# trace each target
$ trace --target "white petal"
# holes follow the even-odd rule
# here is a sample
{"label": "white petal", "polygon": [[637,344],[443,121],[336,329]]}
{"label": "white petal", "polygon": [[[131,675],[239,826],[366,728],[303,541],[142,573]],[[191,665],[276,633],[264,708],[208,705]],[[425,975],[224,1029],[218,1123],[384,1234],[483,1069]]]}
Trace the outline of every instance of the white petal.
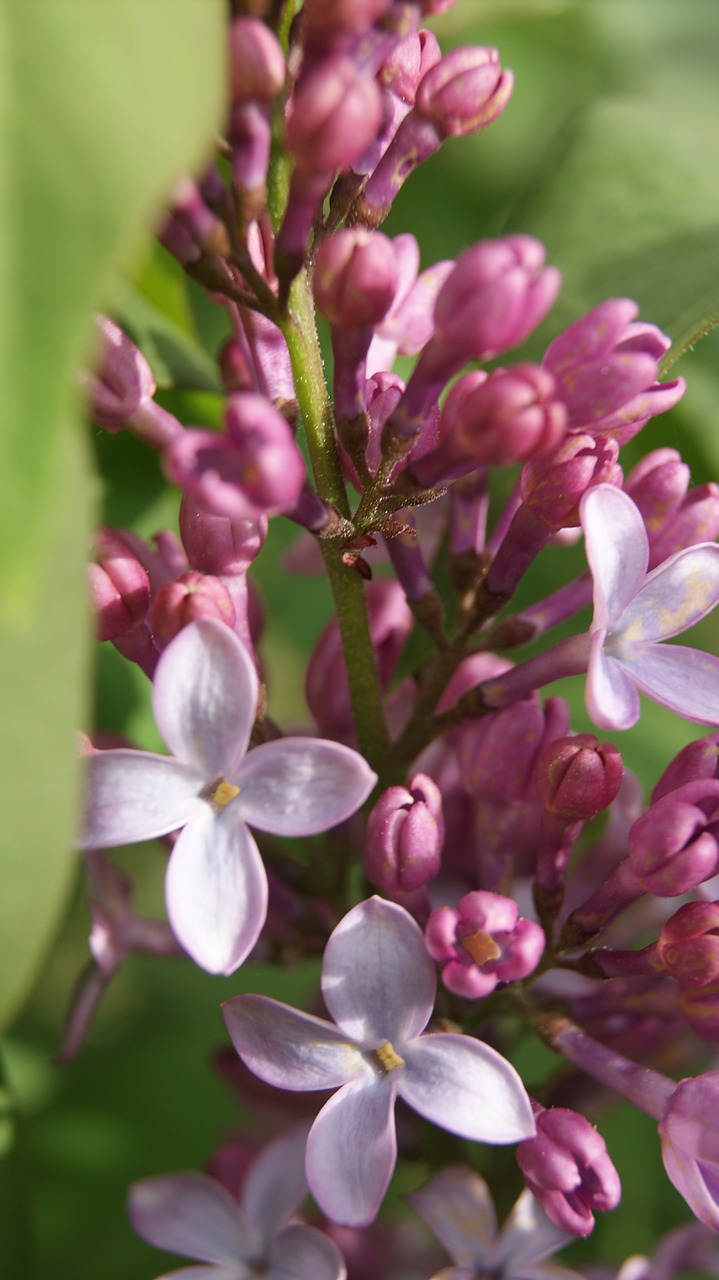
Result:
{"label": "white petal", "polygon": [[610,729],[628,729],[639,719],[640,705],[634,681],[626,672],[623,665],[613,658],[608,657],[602,646],[603,632],[597,632],[592,636],[585,691],[587,709],[593,721],[598,727]]}
{"label": "white petal", "polygon": [[305,1150],[311,1122],[307,1120],[295,1125],[264,1146],[253,1162],[242,1185],[240,1202],[246,1224],[266,1243],[295,1214],[308,1191],[305,1169]]}
{"label": "white petal", "polygon": [[459,1034],[428,1034],[404,1046],[402,1052],[406,1065],[405,1069],[397,1071],[399,1095],[421,1115],[449,1131],[473,1140],[499,1144],[516,1142],[535,1135],[536,1128],[528,1095],[515,1069],[499,1053],[472,1037]]}
{"label": "white petal", "polygon": [[301,1012],[268,997],[249,994],[229,999],[222,1006],[226,1024],[236,1050],[247,1066],[262,1079],[278,1088],[301,1091],[335,1088],[358,1075],[370,1076],[374,1074],[360,1052],[332,1023]]}
{"label": "white petal", "polygon": [[245,1239],[237,1203],[224,1186],[206,1175],[189,1172],[146,1179],[133,1185],[129,1192],[128,1211],[134,1228],[142,1238],[161,1249],[205,1262],[218,1263],[236,1263],[246,1256]]}
{"label": "white petal", "polygon": [[321,1209],[333,1221],[341,1225],[362,1226],[372,1221],[376,1215],[392,1175],[396,1160],[396,1137],[393,1111],[396,1094],[391,1072],[388,1076],[374,1075],[347,1084],[326,1103],[313,1124],[308,1142],[306,1164],[310,1188]]}
{"label": "white petal", "polygon": [[127,749],[91,753],[82,760],[86,780],[84,821],[79,843],[82,849],[105,848],[151,839],[182,827],[192,816],[206,807],[199,794],[203,784],[201,776],[169,757]]}
{"label": "white petal", "polygon": [[376,783],[376,776],[361,756],[350,748],[327,740],[302,737],[289,737],[261,745],[250,752],[243,763],[238,778],[241,791],[239,800],[245,820],[253,827],[279,835],[311,835],[338,825],[357,810],[368,796]]}
{"label": "white petal", "polygon": [[503,1225],[498,1244],[496,1262],[508,1264],[506,1269],[508,1273],[520,1268],[524,1270],[541,1262],[569,1242],[573,1238],[549,1220],[538,1202],[529,1190],[525,1189],[520,1196]]}
{"label": "white petal", "polygon": [[374,1049],[388,1041],[398,1050],[405,1041],[418,1035],[427,1024],[433,1010],[436,987],[435,967],[427,952],[419,926],[404,908],[375,896],[351,910],[334,930],[327,943],[322,964],[322,993],[329,1012],[347,1036],[367,1049]]}
{"label": "white petal", "polygon": [[649,558],[649,545],[645,525],[638,508],[627,494],[613,486],[602,484],[590,488],[581,499],[580,514],[585,537],[586,553],[594,581],[595,626],[609,627],[618,620],[624,609],[640,589],[646,574]]}
{"label": "white petal", "polygon": [[257,675],[251,660],[240,640],[228,626],[213,619],[201,619],[183,628],[171,642],[160,657],[153,680],[153,704],[156,722],[170,750],[181,760],[201,770],[207,782],[220,775],[233,778],[245,753],[255,716],[258,687]]}
{"label": "white petal", "polygon": [[405,1197],[456,1262],[469,1266],[473,1264],[488,1272],[492,1269],[494,1239],[496,1234],[496,1217],[493,1202],[486,1183],[478,1173],[466,1166],[456,1165],[443,1168],[419,1191]]}
{"label": "white petal", "polygon": [[641,691],[654,701],[672,710],[685,719],[708,725],[719,725],[719,658],[699,650],[673,644],[648,644],[624,647],[614,662],[615,667],[620,665]]}
{"label": "white petal", "polygon": [[315,1228],[301,1224],[290,1224],[273,1242],[268,1253],[268,1268],[265,1274],[265,1280],[345,1280],[346,1270],[341,1253],[332,1240],[323,1232]]}
{"label": "white petal", "polygon": [[254,946],[265,922],[267,907],[267,878],[257,847],[235,807],[231,805],[218,813],[204,803],[202,811],[187,825],[174,846],[167,869],[165,887],[167,912],[173,930],[184,949],[203,968],[212,973],[230,974],[242,963]]}
{"label": "white petal", "polygon": [[709,543],[695,545],[677,553],[661,564],[647,577],[641,590],[622,615],[620,626],[621,642],[644,642],[665,640],[681,633],[693,626],[714,609],[719,601],[719,545]]}

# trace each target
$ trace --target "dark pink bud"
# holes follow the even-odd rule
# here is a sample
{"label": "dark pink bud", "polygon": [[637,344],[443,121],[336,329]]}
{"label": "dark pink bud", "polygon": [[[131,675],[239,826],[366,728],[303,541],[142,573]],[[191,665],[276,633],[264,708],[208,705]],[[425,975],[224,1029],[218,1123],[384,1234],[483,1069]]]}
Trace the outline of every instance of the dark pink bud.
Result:
{"label": "dark pink bud", "polygon": [[462,136],[485,127],[497,118],[508,102],[513,88],[513,73],[501,70],[497,49],[478,46],[468,46],[454,49],[447,54],[425,74],[416,92],[415,107],[418,114],[433,123],[441,136]]}
{"label": "dark pink bud", "polygon": [[440,868],[444,831],[441,794],[433,780],[426,775],[416,774],[406,787],[394,786],[387,789],[378,800],[369,816],[364,853],[364,866],[367,877],[385,893],[410,892],[418,889],[436,876]]}
{"label": "dark pink bud", "polygon": [[99,425],[113,433],[124,428],[145,403],[152,399],[156,388],[151,369],[146,359],[126,334],[107,317],[96,313],[94,318],[98,343],[96,359],[97,372],[93,374],[83,373],[82,383],[88,398],[88,414]]}
{"label": "dark pink bud", "polygon": [[392,242],[381,233],[358,228],[344,230],[324,240],[316,256],[313,275],[313,290],[318,309],[333,326],[348,328],[374,326],[385,316],[393,300],[398,284],[398,271]]}
{"label": "dark pink bud", "polygon": [[365,33],[391,6],[394,0],[305,0],[302,10],[302,19],[312,31],[354,34],[359,35]]}
{"label": "dark pink bud", "polygon": [[263,22],[251,17],[239,16],[231,24],[229,34],[230,95],[233,102],[253,100],[267,101],[278,95],[285,83],[285,59],[278,41],[274,34]]}
{"label": "dark pink bud", "polygon": [[348,57],[332,56],[319,62],[300,83],[291,102],[287,122],[287,142],[292,157],[299,168],[312,174],[330,174],[339,169],[349,167],[362,153],[381,125],[382,115],[381,93],[375,81],[359,73],[354,62]]}
{"label": "dark pink bud", "polygon": [[569,821],[589,820],[611,804],[619,792],[623,775],[622,757],[617,748],[607,743],[601,745],[593,734],[581,734],[556,740],[544,748],[537,762],[535,782],[539,797],[543,805],[550,813]]}
{"label": "dark pink bud", "polygon": [[677,896],[692,890],[716,873],[719,863],[719,848],[716,835],[719,818],[719,781],[712,779],[685,784],[660,799],[632,825],[628,840],[628,862],[633,875],[644,890],[660,897]]}
{"label": "dark pink bud", "polygon": [[678,551],[705,541],[714,541],[719,534],[719,485],[711,482],[691,489],[654,537],[650,530],[650,569]]}
{"label": "dark pink bud", "polygon": [[509,370],[495,370],[484,383],[464,397],[457,414],[456,435],[458,446],[481,464],[491,466],[506,466],[543,453],[559,445],[565,431],[565,416],[563,407],[554,398],[554,382],[537,366],[520,364]]}
{"label": "dark pink bud", "polygon": [[580,525],[578,505],[582,496],[591,486],[607,482],[621,488],[622,472],[617,460],[619,447],[613,439],[586,435],[570,435],[556,450],[540,458],[531,460],[524,465],[520,481],[523,502],[547,527],[557,530]]}
{"label": "dark pink bud", "polygon": [[634,467],[625,480],[624,488],[641,512],[650,540],[657,535],[670,517],[679,506],[687,493],[690,477],[690,469],[675,449],[663,448],[650,452]]}
{"label": "dark pink bud", "polygon": [[663,926],[657,942],[658,956],[665,968],[683,986],[702,986],[719,981],[719,902],[697,901],[683,905]]}
{"label": "dark pink bud", "polygon": [[113,640],[134,631],[145,620],[150,601],[150,582],[147,572],[125,540],[121,531],[102,526],[96,533],[93,541],[96,561],[88,566],[91,598],[96,620],[96,633],[99,640]]}
{"label": "dark pink bud", "polygon": [[692,741],[684,747],[670,763],[656,784],[652,793],[652,803],[687,783],[704,779],[719,779],[719,733],[714,733]]}
{"label": "dark pink bud", "polygon": [[184,627],[190,623],[204,617],[214,618],[234,628],[235,612],[232,600],[226,588],[217,578],[194,571],[189,571],[176,581],[164,584],[155,595],[152,611],[155,634],[166,644]]}
{"label": "dark pink bud", "polygon": [[267,535],[267,518],[263,517],[233,522],[226,517],[213,514],[200,505],[192,495],[185,493],[181,503],[179,517],[180,534],[190,567],[205,574],[224,575],[235,575],[244,574],[261,549]]}
{"label": "dark pink bud", "polygon": [[459,740],[459,757],[465,785],[470,793],[500,801],[513,802],[535,798],[534,776],[538,758],[547,743],[565,735],[569,727],[569,711],[562,698],[549,698],[543,707],[536,697],[526,698],[503,710],[492,713],[462,728]]}
{"label": "dark pink bud", "polygon": [[412,32],[404,38],[393,44],[382,64],[379,74],[380,82],[402,101],[410,106],[414,104],[417,87],[430,68],[441,60],[441,50],[435,36],[428,29],[417,32]]}
{"label": "dark pink bud", "polygon": [[430,955],[443,965],[442,980],[445,986],[455,994],[471,999],[481,998],[491,993],[499,982],[518,981],[534,971],[543,953],[545,941],[543,931],[536,922],[520,917],[517,905],[512,899],[487,891],[475,891],[461,897],[457,910],[444,906],[432,912],[425,931],[425,942]]}
{"label": "dark pink bud", "polygon": [[568,1108],[556,1107],[546,1110],[535,1104],[536,1137],[520,1142],[516,1150],[517,1160],[531,1192],[539,1201],[550,1220],[562,1229],[576,1236],[588,1236],[594,1228],[593,1212],[611,1210],[617,1206],[621,1198],[621,1184],[602,1137],[584,1116]]}

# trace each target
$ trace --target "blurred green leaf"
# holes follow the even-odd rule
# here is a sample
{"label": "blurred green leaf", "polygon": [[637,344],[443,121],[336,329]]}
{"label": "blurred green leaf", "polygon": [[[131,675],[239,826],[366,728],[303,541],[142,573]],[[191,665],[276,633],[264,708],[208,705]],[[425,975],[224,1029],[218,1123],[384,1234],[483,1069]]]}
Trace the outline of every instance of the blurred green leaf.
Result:
{"label": "blurred green leaf", "polygon": [[27,0],[0,8],[0,289],[0,377],[5,401],[0,466],[0,666],[5,678],[1,735],[3,824],[0,852],[3,888],[0,910],[0,1026],[12,1019],[35,977],[65,900],[74,865],[75,730],[84,719],[83,695],[89,631],[83,574],[91,496],[75,401],[74,374],[88,340],[90,314],[174,178],[201,160],[219,115],[222,91],[224,5],[218,0],[156,0],[140,5],[96,0],[91,13],[84,0],[66,0],[60,5]]}
{"label": "blurred green leaf", "polygon": [[150,364],[157,386],[189,388],[216,392],[221,390],[221,384],[215,362],[200,344],[181,329],[156,306],[131,285],[123,287],[113,310],[115,317],[140,348]]}

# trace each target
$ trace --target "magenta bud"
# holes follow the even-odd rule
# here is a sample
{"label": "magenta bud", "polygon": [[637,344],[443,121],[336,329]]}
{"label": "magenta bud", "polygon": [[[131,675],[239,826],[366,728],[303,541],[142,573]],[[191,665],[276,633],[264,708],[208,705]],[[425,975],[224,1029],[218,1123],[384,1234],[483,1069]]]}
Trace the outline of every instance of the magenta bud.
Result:
{"label": "magenta bud", "polygon": [[302,10],[302,21],[313,31],[323,34],[327,32],[362,35],[391,7],[393,0],[305,0]]}
{"label": "magenta bud", "polygon": [[233,628],[235,621],[235,610],[228,590],[217,578],[190,570],[175,581],[166,583],[157,590],[153,603],[152,610],[154,629],[159,639],[167,645],[184,626],[201,618],[214,618]]}
{"label": "magenta bud", "polygon": [[242,102],[251,100],[268,101],[281,92],[285,79],[285,58],[275,34],[261,21],[252,17],[240,16],[234,19],[229,29],[229,69],[231,102]]}
{"label": "magenta bud", "polygon": [[433,780],[424,774],[415,774],[406,787],[392,786],[383,793],[369,815],[364,853],[364,867],[369,880],[385,893],[410,892],[421,887],[436,876],[440,868],[444,831],[441,794]]}
{"label": "magenta bud", "polygon": [[686,745],[670,763],[656,784],[652,793],[652,803],[687,783],[704,779],[719,779],[719,733],[714,733],[695,740]]}
{"label": "magenta bud", "polygon": [[537,366],[520,364],[508,370],[496,370],[466,393],[456,408],[453,441],[459,451],[475,460],[477,465],[507,466],[544,453],[560,444],[565,432],[565,411],[554,395],[554,380]]}
{"label": "magenta bud", "polygon": [[651,452],[641,459],[625,479],[624,489],[639,508],[651,541],[659,533],[666,522],[677,509],[687,493],[690,477],[690,469],[675,449],[663,448]]}
{"label": "magenta bud", "polygon": [[498,983],[520,980],[534,971],[543,953],[545,942],[544,933],[536,922],[520,917],[518,905],[511,899],[496,893],[480,890],[463,895],[456,910],[449,907],[441,907],[431,913],[425,932],[425,943],[431,956],[443,965],[442,980],[447,989],[458,995],[471,999],[481,998],[491,993]]}
{"label": "magenta bud", "polygon": [[589,820],[609,806],[618,794],[623,776],[622,757],[617,748],[608,743],[600,745],[598,740],[593,734],[581,734],[556,740],[545,747],[538,759],[535,776],[535,783],[541,803],[548,812],[569,821]]}
{"label": "magenta bud", "polygon": [[679,896],[692,890],[716,873],[719,863],[719,849],[715,832],[719,813],[719,781],[708,779],[683,785],[655,802],[631,827],[628,838],[628,861],[630,869],[643,890],[659,897]]}
{"label": "magenta bud", "polygon": [[259,552],[265,540],[267,532],[267,518],[263,517],[233,522],[226,517],[213,514],[200,505],[192,495],[185,493],[180,506],[179,521],[181,539],[190,567],[205,574],[234,576],[244,574]]}
{"label": "magenta bud", "polygon": [[546,744],[566,735],[569,727],[569,711],[562,698],[549,698],[543,707],[535,696],[520,701],[505,709],[492,713],[462,727],[459,734],[459,759],[465,786],[471,794],[509,803],[535,799],[534,777],[537,761]]}
{"label": "magenta bud", "polygon": [[316,256],[313,275],[313,291],[318,309],[332,325],[341,328],[349,328],[373,326],[383,319],[391,305],[398,286],[398,270],[392,242],[381,233],[358,228],[344,230],[324,240]]}
{"label": "magenta bud", "polygon": [[146,570],[123,537],[122,532],[108,527],[102,527],[96,533],[93,540],[96,561],[88,566],[91,600],[95,614],[97,638],[102,641],[115,639],[133,632],[144,621],[149,607],[151,591],[149,578]]}
{"label": "magenta bud", "polygon": [[573,1235],[583,1237],[589,1235],[594,1227],[593,1211],[607,1211],[617,1207],[621,1198],[621,1184],[602,1137],[584,1116],[568,1108],[556,1107],[546,1110],[535,1104],[536,1136],[519,1143],[516,1150],[517,1161],[531,1192],[539,1201],[548,1217],[561,1229]]}
{"label": "magenta bud", "polygon": [[87,413],[98,425],[111,432],[116,432],[126,427],[139,410],[153,397],[156,388],[151,369],[146,359],[126,334],[108,318],[97,313],[94,318],[98,341],[96,360],[97,373],[82,374],[82,384],[88,398]]}
{"label": "magenta bud", "polygon": [[587,488],[604,483],[621,487],[623,475],[617,460],[619,447],[613,439],[588,435],[569,435],[557,449],[548,454],[524,464],[520,481],[522,499],[531,512],[548,527],[556,530],[580,525],[579,503]]}
{"label": "magenta bud", "polygon": [[719,982],[719,902],[698,901],[684,904],[663,926],[657,942],[658,956],[665,969],[683,986],[702,987],[710,983]]}
{"label": "magenta bud", "polygon": [[501,70],[497,49],[478,46],[467,46],[452,50],[426,72],[416,92],[415,109],[423,118],[431,121],[442,136],[462,136],[485,127],[497,118],[508,102],[513,88],[513,73]]}
{"label": "magenta bud", "polygon": [[363,152],[380,127],[382,119],[382,102],[380,90],[375,81],[359,73],[354,62],[349,57],[331,56],[321,61],[300,81],[291,102],[287,119],[287,144],[293,159],[300,169],[313,174],[330,174],[339,169],[349,167]]}

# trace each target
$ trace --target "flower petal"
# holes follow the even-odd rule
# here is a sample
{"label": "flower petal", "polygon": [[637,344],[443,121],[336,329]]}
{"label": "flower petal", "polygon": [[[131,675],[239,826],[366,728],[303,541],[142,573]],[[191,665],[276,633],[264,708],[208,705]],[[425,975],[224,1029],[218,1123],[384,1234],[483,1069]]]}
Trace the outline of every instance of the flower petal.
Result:
{"label": "flower petal", "polygon": [[303,1121],[287,1130],[263,1147],[251,1165],[241,1188],[240,1203],[246,1225],[266,1244],[275,1234],[297,1211],[308,1190],[305,1168],[305,1149],[310,1127],[310,1121]]}
{"label": "flower petal", "polygon": [[689,1206],[696,1218],[715,1231],[719,1231],[719,1174],[716,1167],[704,1164],[691,1156],[662,1136],[662,1157],[667,1175],[674,1186]]}
{"label": "flower petal", "polygon": [[214,1179],[200,1173],[189,1172],[141,1180],[130,1187],[128,1210],[135,1231],[145,1240],[161,1249],[205,1262],[236,1264],[246,1256],[245,1237],[237,1204],[227,1189]]}
{"label": "flower petal", "polygon": [[181,827],[194,815],[206,807],[199,795],[204,780],[194,771],[165,756],[128,749],[119,749],[91,753],[83,759],[86,781],[84,822],[79,842],[80,849],[106,848],[151,839]]}
{"label": "flower petal", "polygon": [[599,631],[592,636],[585,691],[585,698],[589,715],[597,726],[608,729],[629,729],[639,719],[640,705],[633,678],[624,670],[624,664],[607,656],[603,649],[604,633]]}
{"label": "flower petal", "polygon": [[474,1264],[477,1268],[489,1273],[492,1269],[494,1240],[496,1233],[496,1217],[493,1202],[486,1183],[478,1173],[466,1166],[455,1165],[445,1167],[417,1192],[409,1194],[405,1197],[455,1261],[468,1267]]}
{"label": "flower petal", "polygon": [[315,1228],[301,1224],[290,1224],[272,1243],[268,1252],[268,1268],[265,1273],[265,1280],[344,1280],[346,1271],[342,1255],[333,1241],[323,1232]]}
{"label": "flower petal", "polygon": [[645,525],[637,506],[627,494],[611,485],[603,484],[589,488],[580,501],[580,515],[585,537],[586,554],[594,581],[594,620],[591,628],[610,628],[621,616],[623,611],[642,586],[649,561],[649,544]]}
{"label": "flower petal", "polygon": [[516,1142],[535,1135],[536,1128],[528,1095],[514,1067],[489,1046],[469,1036],[458,1034],[428,1034],[404,1046],[402,1052],[406,1065],[405,1070],[397,1071],[399,1095],[422,1116],[448,1131],[473,1140],[499,1144]]}
{"label": "flower petal", "polygon": [[160,657],[153,680],[153,705],[156,722],[173,755],[201,771],[206,781],[235,774],[246,750],[255,716],[258,690],[257,674],[244,646],[231,629],[215,619],[203,618],[184,627],[171,642]]}
{"label": "flower petal", "polygon": [[681,633],[697,623],[719,604],[719,544],[705,543],[687,548],[670,557],[649,574],[637,596],[626,608],[621,619],[621,642],[644,642],[665,640]]}
{"label": "flower petal", "polygon": [[301,1012],[271,998],[255,995],[240,995],[225,1002],[222,1006],[226,1024],[236,1050],[247,1066],[262,1079],[279,1088],[299,1091],[334,1088],[359,1074],[370,1075],[374,1074],[359,1051],[332,1023]]}
{"label": "flower petal", "polygon": [[685,719],[708,725],[719,725],[719,658],[699,650],[673,644],[624,646],[612,665],[621,667],[641,691],[660,705],[667,707]]}
{"label": "flower petal", "polygon": [[333,932],[325,949],[322,970],[322,991],[327,1008],[346,1036],[368,1049],[374,1049],[389,1040],[399,1052],[406,1039],[417,1036],[424,1029],[432,1013],[436,988],[435,968],[426,950],[421,930],[405,908],[375,896],[350,910]]}
{"label": "flower petal", "polygon": [[573,1238],[549,1220],[538,1202],[529,1190],[525,1189],[519,1197],[502,1227],[495,1260],[499,1268],[503,1262],[507,1274],[519,1274],[519,1267],[523,1276],[529,1268],[538,1264],[569,1242]]}
{"label": "flower petal", "polygon": [[305,737],[289,737],[260,745],[249,753],[242,765],[238,779],[241,790],[239,802],[247,824],[274,834],[304,836],[327,830],[343,821],[358,809],[376,784],[376,775],[358,753],[349,748],[328,740]]}
{"label": "flower petal", "polygon": [[168,916],[174,932],[184,949],[203,968],[212,973],[230,974],[242,963],[254,946],[264,924],[267,910],[267,877],[256,845],[235,807],[231,805],[218,813],[204,803],[202,811],[187,825],[174,846],[166,872],[165,893]]}
{"label": "flower petal", "polygon": [[396,1091],[391,1073],[386,1075],[373,1074],[343,1086],[323,1107],[313,1124],[307,1146],[306,1166],[310,1188],[321,1209],[333,1221],[341,1225],[362,1226],[374,1220],[396,1164],[396,1137],[393,1111]]}

